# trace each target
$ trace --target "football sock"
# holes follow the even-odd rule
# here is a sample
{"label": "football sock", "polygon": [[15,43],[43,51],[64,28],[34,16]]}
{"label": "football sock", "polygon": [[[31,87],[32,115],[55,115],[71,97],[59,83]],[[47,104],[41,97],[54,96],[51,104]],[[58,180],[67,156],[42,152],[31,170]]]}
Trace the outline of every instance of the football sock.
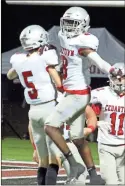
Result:
{"label": "football sock", "polygon": [[59,167],[58,165],[54,164],[50,164],[48,168],[47,169],[46,177],[45,184],[46,185],[56,185],[57,178]]}
{"label": "football sock", "polygon": [[38,185],[45,185],[45,180],[47,169],[48,168],[40,167],[39,167],[37,171],[37,181]]}

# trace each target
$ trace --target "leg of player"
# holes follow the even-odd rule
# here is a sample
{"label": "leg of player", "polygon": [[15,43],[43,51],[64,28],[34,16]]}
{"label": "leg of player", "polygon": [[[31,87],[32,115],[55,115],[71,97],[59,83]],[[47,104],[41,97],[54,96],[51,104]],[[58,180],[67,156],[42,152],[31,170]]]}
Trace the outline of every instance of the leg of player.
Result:
{"label": "leg of player", "polygon": [[[44,131],[44,124],[45,120],[50,112],[55,106],[56,102],[54,101],[52,102],[46,103],[41,105],[33,106],[31,106],[29,113],[29,118],[33,121],[31,122],[32,126],[32,131],[34,142],[35,143],[38,154],[39,163],[38,167],[39,166],[37,173],[37,179],[38,185],[48,185],[52,184],[54,185],[56,184],[58,164],[56,166],[54,161],[53,165],[49,165],[49,154],[46,139],[46,135]],[[42,115],[41,117],[41,113],[42,111]],[[42,176],[43,174],[44,176]],[[42,178],[44,177],[44,179]]]}
{"label": "leg of player", "polygon": [[46,178],[45,184],[48,185],[56,185],[57,178],[59,167],[58,162],[56,157],[56,153],[54,156],[51,152],[50,154],[50,149],[48,146],[49,156],[49,165],[47,169]]}
{"label": "leg of player", "polygon": [[67,159],[70,165],[71,165],[70,169],[71,167],[71,171],[69,172],[71,172],[70,179],[75,178],[73,177],[77,177],[77,163],[72,154],[65,141],[59,129],[59,128],[54,127],[50,126],[46,126],[45,129],[46,132],[53,141],[59,148],[64,154],[64,155]]}
{"label": "leg of player", "polygon": [[118,179],[118,177],[116,167],[116,152],[114,147],[106,145],[100,144],[98,144],[99,155],[100,165],[100,172],[103,179],[105,180],[106,184],[110,184],[108,185],[113,184],[114,186],[114,184],[118,185],[119,184]]}
{"label": "leg of player", "polygon": [[117,174],[118,174],[119,184],[121,185],[125,185],[125,145],[121,145],[121,146],[114,147],[116,151],[117,154],[119,154],[119,157],[116,158]]}
{"label": "leg of player", "polygon": [[36,162],[37,160],[38,165],[37,176],[37,181],[38,185],[45,185],[45,179],[47,170],[48,162],[47,160],[47,162],[43,162],[43,165],[41,159],[41,158],[38,157],[37,148],[36,150],[36,145],[34,143],[33,134],[34,134],[32,130],[32,126],[31,121],[30,119],[28,127],[29,132],[30,140],[33,146],[34,150],[33,157]]}
{"label": "leg of player", "polygon": [[[84,109],[88,103],[89,102],[90,96],[88,95],[78,95],[66,94],[62,101],[58,104],[52,113],[47,119],[45,123],[45,130],[48,135],[54,142],[57,146],[63,153],[69,162],[71,170],[71,173],[70,178],[78,178],[81,173],[81,171],[79,171],[79,167],[71,152],[66,143],[59,129],[59,128],[64,122],[68,121],[71,123],[78,117],[83,113]],[[83,121],[81,126],[81,123],[77,125],[77,129],[78,128],[76,131],[77,135],[76,133],[77,142],[78,141],[80,146],[81,145],[83,144],[83,132],[84,124]],[[83,172],[85,171],[83,170],[82,170]],[[77,131],[77,130],[78,130],[78,134]]]}
{"label": "leg of player", "polygon": [[84,161],[84,162],[87,168],[90,178],[90,183],[91,185],[95,185],[99,184],[101,185],[105,184],[105,180],[104,182],[99,174],[98,176],[96,170],[94,163],[91,152],[90,148],[87,141],[85,139],[84,142],[84,148],[83,150],[84,154],[83,152],[84,159],[83,157]]}

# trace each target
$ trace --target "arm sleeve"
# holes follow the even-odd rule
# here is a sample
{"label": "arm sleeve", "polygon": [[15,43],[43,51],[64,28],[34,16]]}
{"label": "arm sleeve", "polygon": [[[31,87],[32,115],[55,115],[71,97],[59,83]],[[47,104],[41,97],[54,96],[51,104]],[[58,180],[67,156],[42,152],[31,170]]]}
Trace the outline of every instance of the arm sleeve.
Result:
{"label": "arm sleeve", "polygon": [[92,53],[88,54],[87,58],[89,59],[92,64],[96,66],[103,72],[107,74],[108,74],[111,68],[111,65],[100,57],[96,52],[90,52]]}

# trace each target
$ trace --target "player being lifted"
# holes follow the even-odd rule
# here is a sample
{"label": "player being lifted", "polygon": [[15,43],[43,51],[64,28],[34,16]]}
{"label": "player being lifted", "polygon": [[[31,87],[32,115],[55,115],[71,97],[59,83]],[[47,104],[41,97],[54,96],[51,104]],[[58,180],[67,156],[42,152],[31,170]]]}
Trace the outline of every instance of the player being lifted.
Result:
{"label": "player being lifted", "polygon": [[117,71],[117,75],[113,76],[111,73],[109,76],[109,82],[110,82],[109,86],[105,87],[101,87],[100,89],[96,89],[92,91],[92,96],[91,100],[92,106],[98,116],[100,121],[98,123],[99,127],[98,134],[98,148],[100,163],[100,168],[101,174],[104,179],[106,182],[106,184],[114,184],[118,185],[125,184],[125,64],[123,63],[115,63],[117,64],[113,65],[113,69],[111,69]]}
{"label": "player being lifted", "polygon": [[[60,20],[60,30],[58,35],[59,37],[61,48],[61,57],[63,64],[63,89],[65,90],[66,94],[62,100],[56,107],[51,114],[47,119],[45,123],[45,130],[46,132],[64,154],[69,162],[71,170],[70,173],[70,177],[67,183],[71,183],[77,182],[77,179],[83,170],[80,170],[78,165],[74,159],[71,152],[66,144],[64,139],[59,130],[59,128],[62,124],[62,123],[66,122],[71,124],[70,135],[72,140],[76,146],[82,158],[84,159],[83,151],[83,147],[84,141],[83,131],[85,120],[84,114],[83,113],[87,104],[89,103],[90,99],[90,89],[89,87],[90,79],[88,70],[91,65],[94,64],[104,72],[109,74],[110,68],[110,64],[103,60],[97,53],[99,42],[97,38],[93,34],[88,33],[90,18],[88,14],[85,9],[78,7],[71,7],[65,12],[63,16]],[[103,180],[97,180],[97,184],[101,184]]]}
{"label": "player being lifted", "polygon": [[39,162],[39,167],[37,173],[37,177],[38,185],[45,185],[56,184],[56,178],[58,171],[58,166],[55,164],[50,162],[50,166],[48,168],[49,160],[48,151],[46,141],[46,136],[44,130],[44,126],[45,120],[54,108],[56,104],[56,90],[54,85],[52,82],[52,78],[57,86],[61,86],[61,81],[59,76],[55,68],[58,63],[58,57],[55,50],[52,46],[48,44],[48,34],[41,26],[37,25],[32,25],[27,27],[21,32],[20,37],[21,44],[25,52],[21,53],[14,54],[11,58],[10,62],[12,66],[7,75],[8,79],[13,79],[18,76],[22,85],[24,88],[24,92],[26,103],[30,104],[29,117],[30,122],[31,122],[33,138],[38,152]]}

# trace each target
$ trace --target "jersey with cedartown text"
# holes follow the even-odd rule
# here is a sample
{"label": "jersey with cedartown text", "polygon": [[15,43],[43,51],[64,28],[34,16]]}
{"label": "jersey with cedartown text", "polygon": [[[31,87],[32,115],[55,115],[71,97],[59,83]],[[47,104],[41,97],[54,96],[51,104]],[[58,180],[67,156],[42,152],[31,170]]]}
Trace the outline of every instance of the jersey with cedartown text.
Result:
{"label": "jersey with cedartown text", "polygon": [[55,99],[56,95],[56,91],[51,79],[50,76],[47,71],[47,67],[50,65],[58,65],[58,57],[54,48],[49,50],[48,46],[44,46],[43,50],[43,52],[41,47],[41,55],[34,53],[29,57],[28,58],[26,53],[23,53],[15,54],[11,57],[10,62],[12,65],[12,66],[16,71],[19,77],[21,83],[24,88],[24,95],[27,103],[30,104],[38,104],[49,101]]}
{"label": "jersey with cedartown text", "polygon": [[98,48],[99,42],[97,38],[93,35],[88,33],[79,35],[79,36],[72,38],[67,38],[63,35],[61,31],[60,31],[58,35],[60,41],[61,49],[61,58],[63,65],[63,83],[64,89],[71,90],[82,90],[87,88],[90,84],[90,77],[89,68],[92,64],[91,63],[86,57],[80,56],[79,51],[82,49],[86,48],[90,48],[94,50],[97,50]]}
{"label": "jersey with cedartown text", "polygon": [[91,93],[91,103],[101,103],[102,107],[101,108],[101,112],[99,116],[99,120],[104,122],[105,125],[109,125],[110,127],[110,131],[107,126],[107,130],[106,127],[99,128],[98,135],[98,142],[105,144],[114,145],[120,145],[125,144],[125,106],[124,102],[125,100],[125,96],[120,97],[120,96],[115,93],[108,85],[107,87],[103,87],[98,89],[93,90]]}

